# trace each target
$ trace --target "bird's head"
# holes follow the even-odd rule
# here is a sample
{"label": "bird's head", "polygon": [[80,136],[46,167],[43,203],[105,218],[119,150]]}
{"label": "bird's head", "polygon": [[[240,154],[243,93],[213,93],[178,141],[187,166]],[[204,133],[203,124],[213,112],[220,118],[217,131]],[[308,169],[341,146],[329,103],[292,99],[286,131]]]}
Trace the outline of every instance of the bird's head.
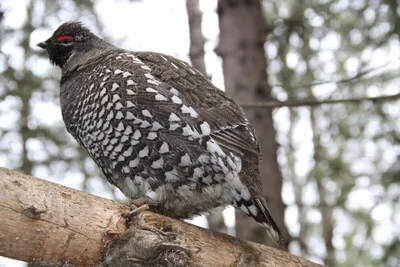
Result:
{"label": "bird's head", "polygon": [[52,63],[63,68],[69,61],[72,57],[76,56],[78,57],[82,55],[78,55],[87,52],[93,49],[101,40],[80,22],[73,21],[71,22],[67,22],[59,26],[50,38],[43,42],[38,43],[37,46],[43,49],[46,49],[49,55],[49,58]]}

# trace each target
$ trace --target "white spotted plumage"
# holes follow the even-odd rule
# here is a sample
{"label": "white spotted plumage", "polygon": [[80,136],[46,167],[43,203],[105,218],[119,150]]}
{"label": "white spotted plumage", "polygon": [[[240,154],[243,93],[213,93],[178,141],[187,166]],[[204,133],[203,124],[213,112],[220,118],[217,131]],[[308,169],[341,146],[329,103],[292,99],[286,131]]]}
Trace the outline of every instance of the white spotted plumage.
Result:
{"label": "white spotted plumage", "polygon": [[157,133],[153,132],[150,132],[147,136],[146,138],[149,140],[153,140],[157,138],[158,137]]}
{"label": "white spotted plumage", "polygon": [[142,112],[143,116],[151,118],[153,117],[149,110],[147,109],[146,109],[142,110]]}
{"label": "white spotted plumage", "polygon": [[150,147],[146,146],[141,150],[140,150],[138,155],[139,155],[140,158],[143,158],[148,156],[149,152],[149,148]]}
{"label": "white spotted plumage", "polygon": [[158,93],[155,95],[155,100],[160,101],[164,101],[168,100],[166,97]]}
{"label": "white spotted plumage", "polygon": [[154,93],[158,93],[158,91],[153,88],[149,87],[147,87],[146,90],[148,92]]}
{"label": "white spotted plumage", "polygon": [[119,84],[115,83],[113,83],[111,90],[112,91],[118,90],[117,89],[121,86]]}
{"label": "white spotted plumage", "polygon": [[180,119],[176,114],[172,112],[169,117],[168,120],[171,122],[180,121]]}
{"label": "white spotted plumage", "polygon": [[205,135],[209,135],[211,134],[211,130],[210,126],[207,122],[203,122],[200,126],[202,134]]}
{"label": "white spotted plumage", "polygon": [[182,101],[178,96],[174,95],[175,96],[171,97],[172,102],[176,104],[182,104]]}
{"label": "white spotted plumage", "polygon": [[192,163],[191,159],[188,153],[186,153],[181,157],[180,161],[181,160],[179,164],[177,165],[182,166],[190,166]]}
{"label": "white spotted plumage", "polygon": [[269,212],[261,193],[258,166],[260,156],[258,140],[242,109],[206,78],[186,63],[170,56],[148,52],[132,52],[112,46],[93,34],[79,23],[71,22],[63,25],[53,34],[57,35],[66,32],[72,36],[75,30],[86,37],[85,42],[91,42],[90,49],[78,51],[80,46],[71,46],[75,50],[63,57],[59,57],[66,49],[54,54],[49,50],[50,59],[62,68],[62,77],[60,97],[63,116],[67,129],[87,151],[102,170],[109,181],[118,187],[127,197],[135,198],[149,194],[161,204],[167,215],[171,212],[175,216],[189,217],[222,206],[232,204],[253,218],[263,226],[272,237],[280,239],[281,235]]}
{"label": "white spotted plumage", "polygon": [[129,79],[126,81],[126,85],[129,85],[127,86],[131,85],[135,85],[138,84],[133,81],[134,80]]}

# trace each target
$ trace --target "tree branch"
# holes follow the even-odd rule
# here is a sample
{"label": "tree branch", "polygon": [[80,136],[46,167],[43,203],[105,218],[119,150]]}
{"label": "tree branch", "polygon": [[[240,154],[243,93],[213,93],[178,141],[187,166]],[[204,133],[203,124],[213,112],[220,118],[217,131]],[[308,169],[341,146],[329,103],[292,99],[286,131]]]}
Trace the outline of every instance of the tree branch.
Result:
{"label": "tree branch", "polygon": [[97,266],[101,267],[124,266],[314,266],[318,265],[276,249],[245,241],[197,227],[184,222],[150,212],[142,212],[134,218],[129,230],[121,214],[130,210],[128,207],[113,201],[94,196],[89,194],[19,173],[0,168],[0,229],[0,255],[19,260],[54,266],[69,266],[82,267]]}
{"label": "tree branch", "polygon": [[329,104],[352,103],[366,102],[365,101],[377,102],[388,101],[386,102],[393,101],[397,101],[400,97],[400,93],[397,94],[372,97],[363,97],[343,99],[333,99],[319,100],[321,101],[315,100],[306,100],[284,101],[273,101],[261,102],[245,103],[241,103],[240,106],[244,108],[268,108],[291,107],[314,106]]}
{"label": "tree branch", "polygon": [[51,263],[60,263],[69,262],[74,263],[78,266],[91,266],[100,261],[103,235],[108,231],[121,232],[126,229],[125,222],[120,216],[123,211],[129,210],[120,204],[78,191],[19,173],[0,168],[0,255],[27,262],[31,262],[35,259]]}
{"label": "tree branch", "polygon": [[[296,88],[307,87],[312,87],[320,85],[329,84],[334,84],[338,85],[356,81],[356,80],[360,80],[363,77],[375,71],[380,70],[384,68],[394,62],[400,60],[400,58],[396,58],[386,62],[381,65],[373,67],[372,67],[362,70],[354,75],[350,77],[345,78],[338,80],[318,81],[306,84],[300,84],[296,85]],[[271,87],[277,86],[284,87],[283,84],[271,84]],[[382,40],[386,40],[388,39],[384,39]]]}

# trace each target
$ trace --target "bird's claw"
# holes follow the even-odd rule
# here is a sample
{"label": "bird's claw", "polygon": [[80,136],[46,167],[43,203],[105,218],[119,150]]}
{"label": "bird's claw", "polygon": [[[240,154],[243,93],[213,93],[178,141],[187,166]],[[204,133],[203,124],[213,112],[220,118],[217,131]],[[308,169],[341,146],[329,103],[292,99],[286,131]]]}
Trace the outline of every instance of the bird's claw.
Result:
{"label": "bird's claw", "polygon": [[129,220],[136,216],[140,213],[147,210],[150,210],[154,212],[158,212],[159,203],[156,201],[147,196],[144,196],[137,199],[131,200],[130,200],[128,204],[130,206],[131,210],[129,213],[123,214],[123,218],[124,217]]}
{"label": "bird's claw", "polygon": [[142,205],[138,207],[134,206],[134,210],[133,208],[129,213],[125,214],[124,213],[124,217],[127,219],[130,219],[134,217],[140,213],[144,211],[149,210],[149,205],[147,204],[143,204],[145,205]]}

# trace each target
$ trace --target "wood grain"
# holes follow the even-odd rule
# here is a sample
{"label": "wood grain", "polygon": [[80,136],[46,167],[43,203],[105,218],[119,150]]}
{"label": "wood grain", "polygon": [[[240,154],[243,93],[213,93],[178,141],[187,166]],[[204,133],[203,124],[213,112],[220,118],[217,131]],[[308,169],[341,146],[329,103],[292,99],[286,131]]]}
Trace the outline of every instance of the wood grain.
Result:
{"label": "wood grain", "polygon": [[44,263],[50,266],[71,266],[82,267],[97,266],[101,267],[124,266],[314,266],[318,265],[276,249],[262,245],[245,241],[223,234],[217,233],[191,225],[187,223],[147,211],[141,213],[132,220],[129,229],[125,220],[121,215],[129,211],[128,207],[114,201],[105,199],[6,169],[0,167],[0,255],[23,261]]}

